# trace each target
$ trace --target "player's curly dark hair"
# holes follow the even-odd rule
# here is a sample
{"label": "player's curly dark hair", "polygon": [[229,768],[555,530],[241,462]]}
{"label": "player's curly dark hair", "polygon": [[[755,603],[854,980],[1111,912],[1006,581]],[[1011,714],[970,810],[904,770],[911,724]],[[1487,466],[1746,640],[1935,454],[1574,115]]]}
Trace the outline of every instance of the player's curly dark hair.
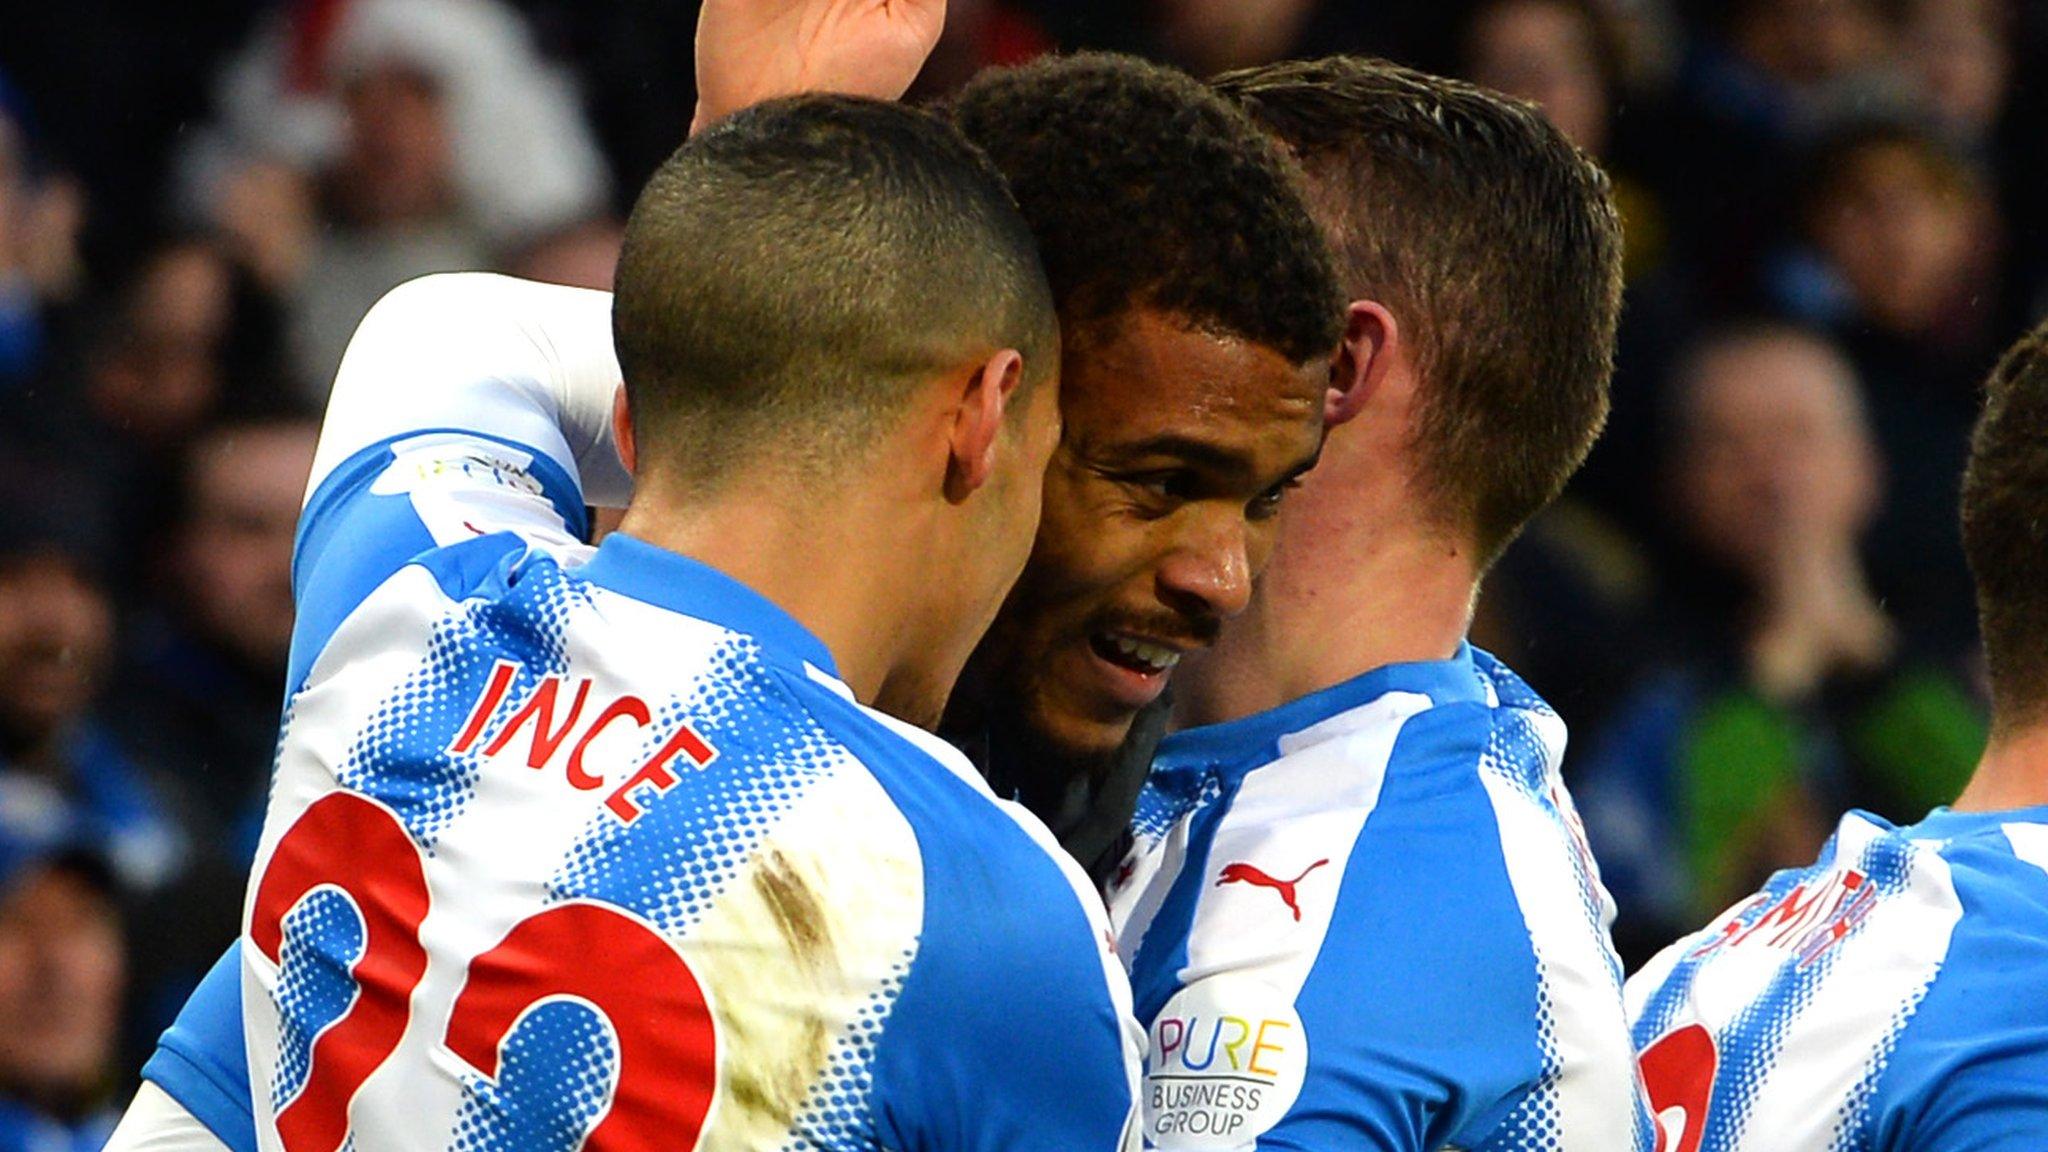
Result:
{"label": "player's curly dark hair", "polygon": [[1003,172],[1037,239],[1065,328],[1088,329],[1145,307],[1170,313],[1203,330],[1269,347],[1297,365],[1332,352],[1340,339],[1343,301],[1327,246],[1307,211],[1303,187],[1293,163],[1250,119],[1188,75],[1130,57],[1093,53],[1047,58],[1019,67],[990,70],[979,75],[943,109]]}

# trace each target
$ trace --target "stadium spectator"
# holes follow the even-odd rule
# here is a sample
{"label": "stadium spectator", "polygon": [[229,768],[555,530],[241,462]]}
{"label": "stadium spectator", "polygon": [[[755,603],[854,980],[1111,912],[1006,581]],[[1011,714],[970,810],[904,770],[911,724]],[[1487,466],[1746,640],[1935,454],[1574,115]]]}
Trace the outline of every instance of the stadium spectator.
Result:
{"label": "stadium spectator", "polygon": [[1660,945],[1779,868],[1811,856],[1844,806],[1906,817],[1953,798],[1983,747],[1983,719],[1959,676],[1915,650],[1872,590],[1858,548],[1880,505],[1880,464],[1852,367],[1830,342],[1804,330],[1776,325],[1734,328],[1709,337],[1690,356],[1674,389],[1669,495],[1693,556],[1666,596],[1670,664],[1624,703],[1578,763],[1578,790],[1594,847],[1623,913],[1622,945],[1629,954]]}
{"label": "stadium spectator", "polygon": [[293,5],[264,26],[224,78],[221,126],[187,157],[188,199],[236,242],[237,252],[291,303],[294,368],[309,398],[324,396],[349,335],[368,306],[392,286],[423,273],[502,264],[520,249],[603,213],[610,181],[568,79],[541,59],[518,12],[492,0],[347,0],[341,3]]}
{"label": "stadium spectator", "polygon": [[199,437],[185,457],[178,512],[173,519],[166,556],[165,603],[139,621],[122,685],[122,728],[136,747],[188,789],[213,843],[225,846],[238,866],[251,855],[276,741],[294,613],[291,571],[293,535],[319,428],[311,419],[220,424]]}
{"label": "stadium spectator", "polygon": [[1606,151],[1612,112],[1610,94],[1615,86],[1613,48],[1605,40],[1597,9],[1580,0],[1492,0],[1474,7],[1464,34],[1465,72],[1476,83],[1538,104],[1547,118],[1581,149],[1598,157]]}
{"label": "stadium spectator", "polygon": [[[177,462],[187,443],[223,411],[248,405],[276,405],[262,394],[276,389],[275,338],[259,299],[242,290],[237,273],[206,237],[180,235],[164,240],[138,260],[130,276],[97,306],[92,339],[70,357],[71,367],[49,384],[9,398],[0,417],[0,442],[21,455],[66,460],[68,473],[112,521],[115,549],[147,550],[162,524]],[[139,570],[133,564],[107,572],[117,595],[126,597]]]}
{"label": "stadium spectator", "polygon": [[1882,0],[1740,0],[1725,7],[1719,36],[1706,40],[1689,79],[1695,95],[1708,99],[1731,116],[1781,140],[1801,136],[1880,94],[1898,99],[1897,80],[1890,72],[1891,32]]}
{"label": "stadium spectator", "polygon": [[2010,38],[2012,14],[2003,0],[1912,0],[1906,5],[1899,41],[1899,57],[1919,89],[1920,101],[1948,138],[1957,145],[1979,153],[1987,146],[2008,98],[2014,63]]}
{"label": "stadium spectator", "polygon": [[411,60],[397,56],[367,60],[346,81],[341,100],[347,123],[344,146],[326,171],[320,199],[326,210],[299,277],[290,287],[294,366],[312,396],[325,392],[355,323],[375,299],[396,284],[422,273],[478,267],[488,263],[488,248],[473,228],[455,214],[455,171],[445,81]]}
{"label": "stadium spectator", "polygon": [[13,487],[0,511],[0,867],[10,857],[31,855],[69,838],[104,852],[122,883],[132,890],[159,890],[175,876],[187,853],[185,839],[142,767],[111,733],[95,705],[114,656],[115,610],[98,572],[105,543],[93,539],[87,511],[54,503],[24,500]]}
{"label": "stadium spectator", "polygon": [[1741,292],[1780,224],[1802,149],[1844,117],[1905,108],[1912,90],[1895,69],[1882,0],[1741,0],[1712,8],[1713,15],[1694,27],[1663,123],[1648,138],[1647,157],[1685,250],[1712,294],[1727,296]]}
{"label": "stadium spectator", "polygon": [[1964,161],[1922,131],[1895,122],[1852,126],[1822,143],[1808,164],[1814,175],[1802,205],[1801,233],[1836,282],[1833,301],[1794,299],[1788,303],[1812,309],[1821,320],[1855,318],[1903,337],[1951,346],[1968,337],[1970,296],[1982,288],[1990,211],[1979,174]]}
{"label": "stadium spectator", "polygon": [[1459,40],[1463,76],[1478,84],[1534,103],[1575,145],[1602,162],[1608,173],[1626,232],[1625,273],[1632,285],[1657,268],[1665,252],[1667,225],[1655,191],[1634,173],[1628,147],[1616,137],[1625,88],[1623,26],[1612,18],[1600,0],[1483,0],[1471,8]]}
{"label": "stadium spectator", "polygon": [[51,338],[52,312],[71,299],[81,285],[82,271],[76,240],[83,221],[83,193],[72,179],[41,169],[24,126],[18,97],[0,73],[0,392],[19,387],[33,379],[43,364]]}
{"label": "stadium spectator", "polygon": [[1890,493],[1871,539],[1872,577],[1879,595],[1897,606],[1903,622],[1917,637],[1957,655],[1974,649],[1975,610],[1953,510],[1981,379],[1994,349],[1987,340],[1998,294],[1993,213],[1979,174],[1925,131],[1882,123],[1845,129],[1816,150],[1798,222],[1804,243],[1779,266],[1774,293],[1792,314],[1827,327],[1838,337],[1867,388],[1871,418],[1890,476]]}
{"label": "stadium spectator", "polygon": [[1318,6],[1316,0],[1165,0],[1157,6],[1162,46],[1175,60],[1199,76],[1264,63],[1284,57],[1292,49]]}
{"label": "stadium spectator", "polygon": [[87,387],[88,404],[98,424],[145,456],[172,454],[217,410],[225,385],[220,357],[232,318],[232,271],[216,249],[201,239],[176,239],[149,256],[119,304],[119,315],[92,356]]}
{"label": "stadium spectator", "polygon": [[126,990],[125,936],[112,877],[104,860],[74,847],[0,865],[0,1152],[98,1152],[119,1117],[114,1108],[125,1081],[116,1063],[122,1006]]}

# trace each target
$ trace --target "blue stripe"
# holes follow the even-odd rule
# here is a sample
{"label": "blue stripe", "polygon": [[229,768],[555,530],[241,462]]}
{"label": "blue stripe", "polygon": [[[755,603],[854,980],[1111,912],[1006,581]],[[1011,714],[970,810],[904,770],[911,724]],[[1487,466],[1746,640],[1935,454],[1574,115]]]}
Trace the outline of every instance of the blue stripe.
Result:
{"label": "blue stripe", "polygon": [[[1537,1026],[1540,1004],[1535,951],[1510,879],[1494,808],[1477,768],[1498,715],[1481,704],[1427,709],[1405,721],[1391,751],[1381,792],[1349,858],[1330,930],[1296,1004],[1310,1039],[1311,1077],[1283,1134],[1307,1148],[1357,1144],[1361,1124],[1402,1141],[1396,1147],[1481,1146],[1541,1081],[1543,1061]],[[1545,1147],[1536,1130],[1518,1147]],[[1525,1119],[1539,1127],[1548,1117],[1532,1112]]]}
{"label": "blue stripe", "polygon": [[2041,1005],[2048,990],[2048,873],[2014,855],[2001,827],[2005,823],[2048,823],[2048,808],[1991,813],[1954,813],[1942,809],[1900,835],[1939,837],[1962,913],[1940,968],[1918,998],[1901,1007],[1899,1025],[1884,1041],[1847,1114],[1840,1147],[1860,1150],[1902,1148],[2032,1150],[2041,1146],[2043,1117],[2048,1117],[2048,1014]]}
{"label": "blue stripe", "polygon": [[257,1146],[241,1017],[240,993],[241,959],[239,944],[230,947],[209,971],[142,1070],[142,1078],[156,1084],[234,1152],[256,1152]]}
{"label": "blue stripe", "polygon": [[[1217,830],[1235,798],[1242,779],[1217,793],[1212,776],[1206,789],[1196,790],[1188,802],[1201,804],[1190,816],[1187,857],[1131,962],[1135,1014],[1149,1030],[1154,1019],[1180,987],[1179,973],[1185,968],[1196,909],[1210,877],[1210,855]],[[1205,783],[1183,776],[1178,783],[1183,787]]]}
{"label": "blue stripe", "polygon": [[1121,1018],[1111,998],[1099,941],[1069,882],[1043,848],[973,786],[836,695],[819,690],[816,714],[868,767],[915,833],[923,871],[924,919],[909,972],[877,1040],[869,1098],[872,1142],[827,1144],[832,1149],[945,1149],[951,1152],[1068,1152],[1115,1147],[1133,1105],[1126,1082]]}

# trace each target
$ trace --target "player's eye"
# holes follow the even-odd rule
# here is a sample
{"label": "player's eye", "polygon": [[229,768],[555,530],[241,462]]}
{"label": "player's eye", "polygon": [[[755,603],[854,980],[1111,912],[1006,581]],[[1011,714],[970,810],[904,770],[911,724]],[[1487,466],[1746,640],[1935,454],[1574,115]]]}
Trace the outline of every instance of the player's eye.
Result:
{"label": "player's eye", "polygon": [[1253,521],[1266,521],[1276,516],[1287,493],[1301,487],[1300,477],[1293,477],[1276,485],[1262,493],[1247,505],[1246,518]]}
{"label": "player's eye", "polygon": [[1128,475],[1123,478],[1123,483],[1141,492],[1153,502],[1163,505],[1179,505],[1197,497],[1200,489],[1199,479],[1194,473],[1178,469]]}

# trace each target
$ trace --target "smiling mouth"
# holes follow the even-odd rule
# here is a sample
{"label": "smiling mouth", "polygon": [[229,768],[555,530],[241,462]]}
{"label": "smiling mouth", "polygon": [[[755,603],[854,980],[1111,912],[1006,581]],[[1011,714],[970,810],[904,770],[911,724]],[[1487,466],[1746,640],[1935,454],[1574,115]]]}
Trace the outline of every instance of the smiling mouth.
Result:
{"label": "smiling mouth", "polygon": [[1149,676],[1162,675],[1170,671],[1180,662],[1181,652],[1176,649],[1148,641],[1114,633],[1099,633],[1090,637],[1090,645],[1096,655],[1107,662],[1133,672]]}

